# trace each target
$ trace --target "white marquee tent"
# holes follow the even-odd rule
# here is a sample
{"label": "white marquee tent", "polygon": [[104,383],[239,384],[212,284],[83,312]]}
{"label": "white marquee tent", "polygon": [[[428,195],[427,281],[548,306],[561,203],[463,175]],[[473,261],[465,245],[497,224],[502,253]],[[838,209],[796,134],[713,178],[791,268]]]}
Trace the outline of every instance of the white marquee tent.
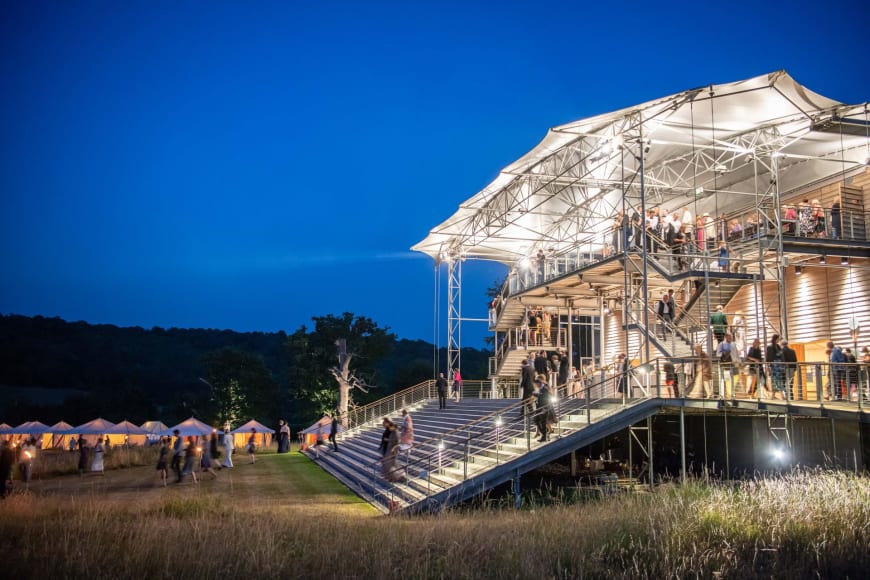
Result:
{"label": "white marquee tent", "polygon": [[60,421],[51,427],[49,431],[43,434],[42,439],[42,448],[47,449],[51,448],[64,450],[68,448],[70,439],[75,439],[75,435],[68,433],[69,430],[73,429],[73,426],[64,421]]}
{"label": "white marquee tent", "polygon": [[257,445],[266,446],[270,444],[275,431],[267,427],[261,423],[253,419],[231,431],[234,437],[233,439],[235,448],[241,448],[247,445],[252,429],[256,429],[256,439]]}
{"label": "white marquee tent", "polygon": [[168,428],[159,435],[165,436],[173,436],[175,430],[179,431],[180,436],[184,437],[189,436],[210,436],[214,428],[193,417],[191,417],[174,426]]}

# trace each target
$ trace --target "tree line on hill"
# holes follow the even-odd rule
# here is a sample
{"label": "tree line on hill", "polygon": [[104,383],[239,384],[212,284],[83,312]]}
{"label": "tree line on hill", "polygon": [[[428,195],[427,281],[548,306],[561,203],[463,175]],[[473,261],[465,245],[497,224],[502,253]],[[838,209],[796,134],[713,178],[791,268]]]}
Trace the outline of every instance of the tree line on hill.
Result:
{"label": "tree line on hill", "polygon": [[[339,387],[329,369],[337,364],[336,339],[346,338],[348,351],[355,353],[355,373],[373,387],[367,393],[355,392],[354,403],[365,404],[433,377],[433,345],[424,341],[401,339],[369,318],[345,313],[312,318],[313,327],[302,326],[293,332],[236,332],[232,330],[122,327],[34,316],[0,315],[0,421],[14,425],[30,419],[50,424],[62,419],[74,425],[100,416],[116,421],[126,419],[138,423],[156,418],[171,424],[193,415],[211,424],[228,419],[239,421],[254,418],[272,425],[282,417],[297,429],[336,407]],[[489,352],[466,347],[462,350],[463,377],[482,378],[487,374]],[[438,360],[447,360],[443,348]]]}

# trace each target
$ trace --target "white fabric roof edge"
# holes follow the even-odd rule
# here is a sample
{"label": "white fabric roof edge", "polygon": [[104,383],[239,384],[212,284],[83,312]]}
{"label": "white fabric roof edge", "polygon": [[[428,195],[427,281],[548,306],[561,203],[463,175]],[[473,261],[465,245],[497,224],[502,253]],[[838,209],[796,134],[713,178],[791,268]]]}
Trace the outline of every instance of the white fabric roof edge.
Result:
{"label": "white fabric roof edge", "polygon": [[[487,213],[495,210],[489,206],[506,189],[544,160],[587,135],[602,136],[616,131],[628,116],[638,115],[644,125],[660,115],[678,124],[687,121],[689,104],[695,105],[714,98],[728,104],[715,113],[715,140],[752,129],[772,125],[793,131],[811,132],[820,115],[847,117],[865,114],[865,105],[847,105],[814,92],[799,84],[783,70],[740,81],[692,89],[653,101],[561,125],[550,129],[541,142],[525,155],[503,169],[493,181],[462,204],[452,216],[431,230],[428,237],[411,247],[438,260],[444,252],[460,251],[463,257],[491,260],[509,264],[517,258],[520,246],[531,246],[543,238],[541,227],[531,224],[503,223],[494,228],[482,228]],[[537,207],[556,216],[562,207],[558,204],[547,205],[545,201]],[[822,135],[831,144],[834,140],[832,135]],[[813,175],[814,180],[823,179],[826,175]],[[693,116],[692,127],[700,122]]]}

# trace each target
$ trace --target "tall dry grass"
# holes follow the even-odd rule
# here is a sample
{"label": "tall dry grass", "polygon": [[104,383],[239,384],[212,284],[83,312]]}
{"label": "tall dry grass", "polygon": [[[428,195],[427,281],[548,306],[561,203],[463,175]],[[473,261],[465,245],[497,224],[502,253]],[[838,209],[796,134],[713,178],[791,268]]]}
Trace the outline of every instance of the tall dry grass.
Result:
{"label": "tall dry grass", "polygon": [[870,480],[843,473],[795,473],[778,479],[709,486],[697,483],[660,489],[654,494],[624,495],[593,503],[529,507],[520,511],[497,509],[416,517],[346,517],[339,513],[319,514],[299,508],[240,506],[219,495],[165,496],[138,503],[113,502],[94,496],[65,498],[19,495],[0,502],[0,555],[6,577],[158,578],[165,577],[215,578],[250,577],[315,578],[660,578],[679,577],[865,578],[870,564]]}
{"label": "tall dry grass", "polygon": [[[33,477],[51,477],[76,473],[78,468],[79,453],[59,450],[44,450],[38,452],[33,465]],[[104,454],[104,469],[108,470],[156,464],[158,453],[158,446],[145,447],[141,446],[113,446]]]}

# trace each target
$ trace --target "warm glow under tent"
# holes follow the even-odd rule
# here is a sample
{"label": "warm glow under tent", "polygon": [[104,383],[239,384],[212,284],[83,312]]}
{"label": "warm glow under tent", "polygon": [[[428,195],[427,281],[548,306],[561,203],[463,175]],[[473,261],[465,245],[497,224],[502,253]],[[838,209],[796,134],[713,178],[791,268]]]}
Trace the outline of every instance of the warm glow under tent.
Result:
{"label": "warm glow under tent", "polygon": [[63,434],[70,434],[81,435],[91,446],[95,445],[97,440],[102,436],[112,432],[115,424],[101,418],[98,418],[75,427],[74,427]]}
{"label": "warm glow under tent", "polygon": [[64,450],[68,449],[70,439],[75,439],[76,436],[67,432],[74,427],[62,420],[51,427],[49,431],[43,434],[42,439],[42,449],[59,449]]}
{"label": "warm glow under tent", "polygon": [[162,421],[146,421],[140,426],[146,433],[146,444],[152,444],[156,443],[168,428]]}
{"label": "warm glow under tent", "polygon": [[119,443],[125,443],[129,445],[137,445],[144,446],[147,441],[148,432],[132,423],[126,420],[124,420],[116,425],[114,430],[110,432],[123,435],[124,439]]}
{"label": "warm glow under tent", "polygon": [[[318,441],[324,441],[328,440],[331,428],[332,418],[325,414],[321,419],[299,433],[303,447],[304,448],[308,446],[313,445]],[[339,433],[345,431],[345,427],[339,423],[338,430]]]}
{"label": "warm glow under tent", "polygon": [[0,425],[0,440],[7,440],[11,438],[12,428],[9,424],[4,423]]}
{"label": "warm glow under tent", "polygon": [[11,430],[17,436],[16,440],[26,439],[28,437],[35,437],[37,442],[41,445],[42,441],[42,436],[50,431],[51,427],[38,421],[28,421]]}
{"label": "warm glow under tent", "polygon": [[256,442],[258,446],[267,446],[271,444],[272,437],[276,431],[267,427],[261,423],[255,420],[251,420],[231,431],[234,436],[233,441],[236,448],[241,448],[247,445],[251,432],[252,428],[256,430]]}

